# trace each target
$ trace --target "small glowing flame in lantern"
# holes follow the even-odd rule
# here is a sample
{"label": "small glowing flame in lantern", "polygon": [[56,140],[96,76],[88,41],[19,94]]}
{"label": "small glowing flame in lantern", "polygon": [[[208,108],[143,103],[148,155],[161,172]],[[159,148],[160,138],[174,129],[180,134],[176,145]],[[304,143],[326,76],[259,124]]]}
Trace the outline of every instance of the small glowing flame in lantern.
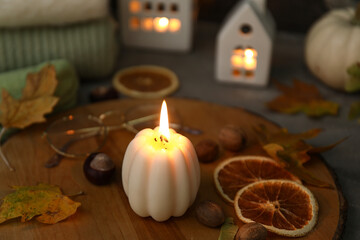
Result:
{"label": "small glowing flame in lantern", "polygon": [[243,63],[243,60],[241,56],[237,55],[233,55],[231,58],[232,65],[236,67],[242,67]]}
{"label": "small glowing flame in lantern", "polygon": [[251,58],[255,55],[254,54],[253,50],[249,49],[246,49],[245,52],[245,57],[247,58]]}
{"label": "small glowing flame in lantern", "polygon": [[180,30],[181,26],[181,21],[179,19],[173,18],[174,19],[170,19],[169,26],[169,31],[172,32],[176,32]]}
{"label": "small glowing flame in lantern", "polygon": [[129,3],[129,8],[130,12],[134,13],[138,13],[141,9],[141,3],[139,1],[135,0],[130,2]]}
{"label": "small glowing flame in lantern", "polygon": [[232,66],[237,67],[241,67],[239,68],[243,67],[243,57],[244,53],[243,49],[239,48],[237,48],[233,50],[233,54],[231,58],[231,60]]}
{"label": "small glowing flame in lantern", "polygon": [[144,18],[142,21],[142,28],[146,31],[151,31],[153,27],[153,22],[152,18]]}
{"label": "small glowing flame in lantern", "polygon": [[249,49],[245,49],[244,56],[244,66],[246,70],[254,70],[256,68],[257,60],[256,61],[257,54],[256,50],[247,48]]}
{"label": "small glowing flame in lantern", "polygon": [[167,140],[170,140],[170,136],[169,125],[168,115],[167,106],[165,100],[164,100],[162,104],[160,118],[160,124],[159,129],[160,135],[164,135]]}
{"label": "small glowing flame in lantern", "polygon": [[131,17],[133,18],[130,18],[129,23],[130,27],[132,30],[136,30],[139,29],[140,23],[140,22],[139,18],[135,17]]}
{"label": "small glowing flame in lantern", "polygon": [[169,23],[169,19],[165,17],[156,17],[154,20],[154,27],[157,32],[165,32],[167,30]]}

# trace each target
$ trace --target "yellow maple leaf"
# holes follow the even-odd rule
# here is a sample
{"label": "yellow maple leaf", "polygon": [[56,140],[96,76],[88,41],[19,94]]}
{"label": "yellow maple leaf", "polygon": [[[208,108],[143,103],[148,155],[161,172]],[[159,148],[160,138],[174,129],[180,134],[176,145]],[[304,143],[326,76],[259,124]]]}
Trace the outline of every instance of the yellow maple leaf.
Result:
{"label": "yellow maple leaf", "polygon": [[13,218],[21,217],[21,222],[30,221],[34,216],[40,222],[50,224],[54,224],[74,214],[81,203],[73,201],[68,197],[63,195],[59,187],[47,184],[39,184],[35,186],[19,186],[13,187],[16,191],[2,198],[2,204],[0,207],[0,223]]}
{"label": "yellow maple leaf", "polygon": [[14,99],[4,88],[2,91],[2,100],[0,106],[0,122],[4,128],[24,128],[32,124],[45,121],[44,115],[51,112],[58,101],[58,97],[53,96],[57,85],[56,73],[53,65],[47,65],[41,69],[38,73],[32,73],[27,75],[26,84],[24,88],[20,99]]}

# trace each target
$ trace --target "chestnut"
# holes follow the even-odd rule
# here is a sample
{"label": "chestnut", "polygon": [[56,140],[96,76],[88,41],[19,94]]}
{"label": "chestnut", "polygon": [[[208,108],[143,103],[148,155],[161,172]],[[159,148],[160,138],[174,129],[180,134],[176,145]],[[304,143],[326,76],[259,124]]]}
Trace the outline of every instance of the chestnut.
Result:
{"label": "chestnut", "polygon": [[96,102],[108,100],[115,99],[117,99],[119,96],[118,92],[112,87],[102,86],[98,86],[100,87],[97,87],[91,91],[89,97],[91,102]]}
{"label": "chestnut", "polygon": [[225,149],[230,151],[237,152],[242,149],[245,145],[246,141],[246,135],[244,131],[240,128],[236,126],[232,125],[227,125],[222,128],[219,133],[218,137],[221,144]]}
{"label": "chestnut", "polygon": [[207,163],[212,162],[216,160],[219,154],[219,146],[216,142],[211,139],[205,139],[201,141],[195,146],[195,150],[197,154],[199,162]]}
{"label": "chestnut", "polygon": [[97,152],[89,155],[86,159],[83,166],[83,170],[86,177],[90,182],[96,185],[103,185],[109,183],[113,174],[114,174],[115,169],[115,165],[111,159],[107,154],[99,152]]}
{"label": "chestnut", "polygon": [[235,240],[266,240],[267,236],[267,231],[265,227],[259,223],[253,222],[252,223],[248,223],[244,225],[240,228],[239,229],[235,237]]}
{"label": "chestnut", "polygon": [[225,219],[225,215],[222,208],[218,204],[214,202],[209,200],[205,200],[197,205],[195,211],[196,216],[199,222],[209,227],[213,228],[218,227],[224,223]]}

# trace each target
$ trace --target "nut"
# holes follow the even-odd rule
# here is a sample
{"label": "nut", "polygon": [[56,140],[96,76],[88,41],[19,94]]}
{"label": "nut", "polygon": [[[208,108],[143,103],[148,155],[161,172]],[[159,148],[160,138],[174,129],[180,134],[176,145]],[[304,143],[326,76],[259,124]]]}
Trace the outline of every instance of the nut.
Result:
{"label": "nut", "polygon": [[267,231],[265,227],[262,225],[258,223],[254,222],[250,223],[248,223],[244,225],[240,228],[239,229],[235,237],[235,240],[266,240],[267,235]]}
{"label": "nut", "polygon": [[112,176],[115,170],[115,166],[113,162],[107,154],[103,153],[92,153],[92,154],[88,156],[84,163],[83,168],[84,173],[87,179],[92,183],[96,185],[103,185],[109,182],[110,182]]}
{"label": "nut", "polygon": [[205,139],[201,141],[195,146],[195,148],[198,158],[199,161],[202,162],[206,163],[214,161],[218,156],[219,152],[219,148],[218,144],[214,141],[210,139]]}
{"label": "nut", "polygon": [[235,152],[239,151],[245,144],[246,142],[246,136],[244,131],[240,128],[236,126],[231,125],[227,125],[220,130],[218,138],[222,146],[227,150]]}
{"label": "nut", "polygon": [[196,216],[199,222],[209,227],[217,227],[223,224],[225,220],[225,216],[223,211],[221,207],[217,204],[214,202],[206,200],[206,201],[201,202],[196,208]]}
{"label": "nut", "polygon": [[93,90],[91,92],[89,96],[91,102],[96,102],[108,100],[113,99],[117,99],[119,95],[118,92],[112,87],[100,86],[98,87],[97,87]]}

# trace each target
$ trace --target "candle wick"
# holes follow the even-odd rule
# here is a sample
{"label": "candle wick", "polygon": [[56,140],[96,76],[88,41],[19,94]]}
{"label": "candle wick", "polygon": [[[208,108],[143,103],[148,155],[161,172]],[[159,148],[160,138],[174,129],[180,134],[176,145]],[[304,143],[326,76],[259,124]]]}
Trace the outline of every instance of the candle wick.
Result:
{"label": "candle wick", "polygon": [[163,135],[160,135],[160,138],[161,142],[164,142],[168,143],[168,139]]}

